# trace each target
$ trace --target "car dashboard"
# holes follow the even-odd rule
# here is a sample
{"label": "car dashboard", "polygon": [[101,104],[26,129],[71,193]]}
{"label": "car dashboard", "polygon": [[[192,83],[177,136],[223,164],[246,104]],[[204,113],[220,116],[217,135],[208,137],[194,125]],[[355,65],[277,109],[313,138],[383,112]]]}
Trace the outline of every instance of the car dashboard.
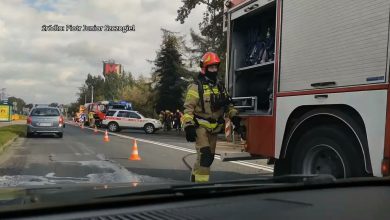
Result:
{"label": "car dashboard", "polygon": [[349,187],[300,189],[288,190],[283,189],[250,193],[248,190],[240,196],[235,193],[228,195],[209,195],[208,197],[194,196],[187,198],[157,195],[151,199],[130,199],[122,198],[105,202],[87,205],[80,205],[71,207],[38,208],[19,211],[15,210],[1,213],[2,218],[23,219],[92,219],[170,219],[174,220],[199,219],[222,219],[226,220],[235,219],[355,219],[390,219],[390,213],[388,209],[390,202],[390,187],[385,185],[377,186],[361,186]]}

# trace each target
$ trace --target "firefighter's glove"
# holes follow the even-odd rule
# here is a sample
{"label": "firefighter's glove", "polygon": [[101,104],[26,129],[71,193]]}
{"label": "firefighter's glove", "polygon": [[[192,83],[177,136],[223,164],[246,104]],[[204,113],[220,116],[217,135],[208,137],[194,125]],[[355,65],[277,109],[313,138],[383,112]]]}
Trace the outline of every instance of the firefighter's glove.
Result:
{"label": "firefighter's glove", "polygon": [[233,116],[231,120],[233,124],[236,129],[239,128],[240,128],[241,124],[240,126],[241,118],[237,116]]}
{"label": "firefighter's glove", "polygon": [[241,118],[237,116],[233,116],[231,120],[234,126],[234,131],[238,133],[239,135],[240,133],[241,138],[244,140],[246,140],[246,130],[245,126],[241,126],[240,124],[241,120]]}
{"label": "firefighter's glove", "polygon": [[195,126],[191,125],[189,125],[185,127],[186,139],[189,142],[194,142],[196,141],[197,133],[196,135],[196,130]]}

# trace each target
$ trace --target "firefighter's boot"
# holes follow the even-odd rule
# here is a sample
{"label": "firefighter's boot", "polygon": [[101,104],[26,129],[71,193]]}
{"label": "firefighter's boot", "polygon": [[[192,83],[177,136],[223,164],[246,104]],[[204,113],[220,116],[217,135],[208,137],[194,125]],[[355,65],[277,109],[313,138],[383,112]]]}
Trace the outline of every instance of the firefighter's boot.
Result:
{"label": "firefighter's boot", "polygon": [[194,165],[194,168],[192,172],[191,177],[193,176],[194,181],[198,183],[207,182],[209,181],[210,175],[210,167],[213,162],[214,158],[214,154],[209,146],[205,146],[207,147],[202,147],[198,149],[197,150],[197,159]]}

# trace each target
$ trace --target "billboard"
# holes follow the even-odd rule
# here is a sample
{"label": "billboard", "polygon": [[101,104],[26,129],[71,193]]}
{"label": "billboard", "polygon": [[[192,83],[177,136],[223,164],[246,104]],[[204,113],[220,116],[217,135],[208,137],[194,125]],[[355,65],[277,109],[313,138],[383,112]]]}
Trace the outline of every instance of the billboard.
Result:
{"label": "billboard", "polygon": [[11,106],[7,105],[0,105],[0,121],[7,122],[11,120]]}
{"label": "billboard", "polygon": [[121,64],[109,63],[105,63],[104,61],[103,66],[103,75],[114,74],[121,74],[122,70],[121,68]]}

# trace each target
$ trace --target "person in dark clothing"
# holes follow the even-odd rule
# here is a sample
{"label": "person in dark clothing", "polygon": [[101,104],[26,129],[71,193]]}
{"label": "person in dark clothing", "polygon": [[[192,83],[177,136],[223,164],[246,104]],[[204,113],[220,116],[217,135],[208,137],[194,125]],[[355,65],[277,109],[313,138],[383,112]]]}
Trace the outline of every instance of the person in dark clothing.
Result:
{"label": "person in dark clothing", "polygon": [[182,115],[179,109],[178,108],[174,115],[174,129],[176,129],[176,131],[180,131],[181,129],[181,117]]}
{"label": "person in dark clothing", "polygon": [[170,131],[172,127],[172,119],[171,112],[168,110],[165,111],[164,120],[164,131]]}

